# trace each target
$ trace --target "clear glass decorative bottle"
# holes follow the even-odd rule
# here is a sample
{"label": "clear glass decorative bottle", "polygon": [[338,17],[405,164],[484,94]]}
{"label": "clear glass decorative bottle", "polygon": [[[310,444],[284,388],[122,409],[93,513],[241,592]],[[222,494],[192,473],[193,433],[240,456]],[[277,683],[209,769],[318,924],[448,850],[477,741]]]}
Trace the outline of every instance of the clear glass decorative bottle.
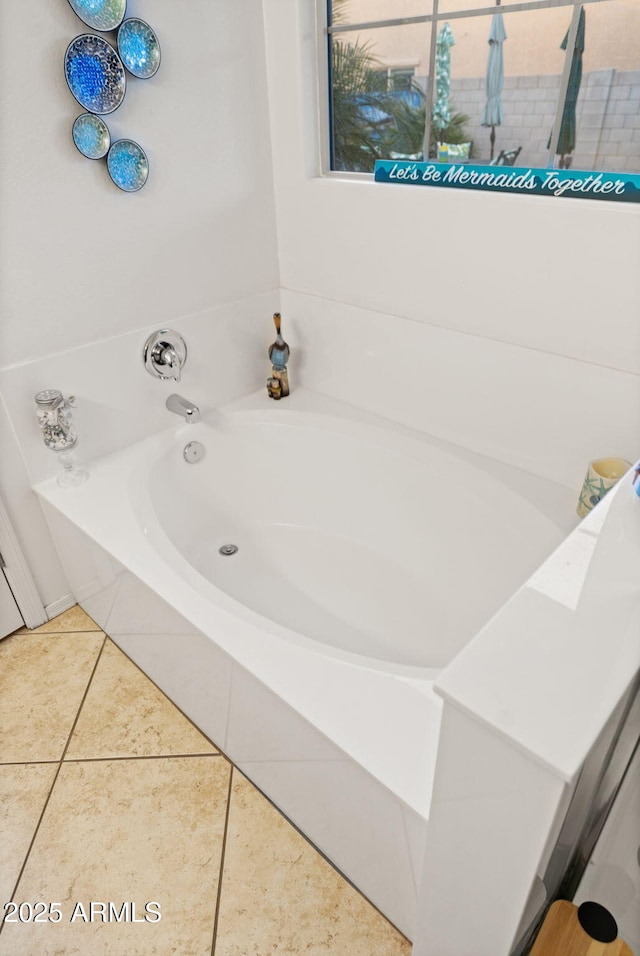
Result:
{"label": "clear glass decorative bottle", "polygon": [[65,486],[73,486],[81,484],[89,477],[87,472],[77,467],[75,456],[75,449],[78,443],[78,437],[72,410],[75,400],[73,396],[65,399],[58,389],[46,389],[38,392],[35,396],[37,418],[45,445],[56,453],[63,470],[57,479],[59,484]]}

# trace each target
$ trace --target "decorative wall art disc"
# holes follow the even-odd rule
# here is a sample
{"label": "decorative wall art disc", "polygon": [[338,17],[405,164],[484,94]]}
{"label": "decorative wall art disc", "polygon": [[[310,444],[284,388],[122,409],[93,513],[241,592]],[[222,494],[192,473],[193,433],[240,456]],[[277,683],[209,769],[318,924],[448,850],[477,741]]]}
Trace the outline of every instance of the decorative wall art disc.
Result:
{"label": "decorative wall art disc", "polygon": [[107,114],[112,112],[121,105],[126,89],[126,74],[121,60],[113,46],[98,35],[85,34],[75,38],[68,46],[65,56],[65,76],[70,90],[78,102],[91,113]]}
{"label": "decorative wall art disc", "polygon": [[90,159],[100,159],[107,155],[110,145],[110,133],[108,128],[101,118],[91,113],[84,113],[77,117],[73,124],[72,133],[74,142],[79,151],[86,157]]}
{"label": "decorative wall art disc", "polygon": [[157,71],[160,64],[160,47],[156,35],[150,26],[142,20],[137,18],[129,18],[121,24],[117,37],[117,45],[120,56],[126,68],[135,76],[141,78],[151,78]]}
{"label": "decorative wall art disc", "polygon": [[108,31],[116,29],[123,21],[126,11],[126,0],[68,0],[69,4],[80,19],[91,28],[100,31]]}
{"label": "decorative wall art disc", "polygon": [[140,189],[145,183],[148,177],[149,167],[147,157],[143,149],[134,141],[127,139],[122,139],[113,143],[107,155],[107,163],[109,175],[113,181],[120,189],[130,192]]}

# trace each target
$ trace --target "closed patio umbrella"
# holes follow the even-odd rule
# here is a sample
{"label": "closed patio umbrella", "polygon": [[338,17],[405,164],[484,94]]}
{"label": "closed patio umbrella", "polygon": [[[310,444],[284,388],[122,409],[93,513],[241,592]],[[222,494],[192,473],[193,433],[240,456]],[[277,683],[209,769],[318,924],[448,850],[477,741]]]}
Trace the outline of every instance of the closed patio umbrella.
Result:
{"label": "closed patio umbrella", "polygon": [[436,42],[436,95],[432,110],[432,121],[439,133],[450,125],[451,117],[449,103],[451,76],[450,67],[450,47],[456,43],[449,23],[445,22],[439,32]]}
{"label": "closed patio umbrella", "polygon": [[[565,100],[558,138],[555,152],[561,156],[559,168],[567,168],[572,164],[570,155],[576,147],[576,107],[581,83],[583,66],[582,62],[585,45],[585,9],[581,7],[579,17]],[[566,51],[570,32],[567,31],[560,48]],[[551,136],[547,144],[548,149],[551,145]]]}
{"label": "closed patio umbrella", "polygon": [[491,128],[490,141],[490,160],[493,160],[495,140],[495,127],[501,125],[503,120],[503,108],[501,97],[504,78],[503,57],[503,45],[506,35],[502,13],[495,13],[492,18],[492,22],[488,39],[489,47],[486,76],[486,101],[480,125]]}

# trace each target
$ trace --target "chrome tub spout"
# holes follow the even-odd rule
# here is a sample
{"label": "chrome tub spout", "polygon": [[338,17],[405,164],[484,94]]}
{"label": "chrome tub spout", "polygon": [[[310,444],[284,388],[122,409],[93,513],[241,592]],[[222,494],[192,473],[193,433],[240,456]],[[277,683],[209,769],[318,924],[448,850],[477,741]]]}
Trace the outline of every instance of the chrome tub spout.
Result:
{"label": "chrome tub spout", "polygon": [[200,410],[195,404],[183,398],[177,394],[171,394],[166,402],[167,409],[176,414],[183,416],[187,423],[196,423],[200,421]]}

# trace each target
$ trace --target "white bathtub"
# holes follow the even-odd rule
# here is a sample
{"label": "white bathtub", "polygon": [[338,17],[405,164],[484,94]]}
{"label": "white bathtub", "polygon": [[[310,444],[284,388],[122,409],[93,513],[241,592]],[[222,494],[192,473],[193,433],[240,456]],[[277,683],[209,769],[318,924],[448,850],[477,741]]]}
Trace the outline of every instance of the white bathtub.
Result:
{"label": "white bathtub", "polygon": [[[438,741],[440,704],[430,685],[441,670],[559,542],[564,534],[553,516],[563,506],[550,483],[300,389],[278,404],[261,393],[209,414],[198,425],[175,424],[166,431],[90,465],[90,481],[76,489],[62,489],[52,480],[37,486],[75,596],[103,628],[407,935],[411,936]],[[182,451],[191,440],[202,443],[206,453],[198,463],[187,464]],[[221,556],[218,548],[231,543],[239,548],[233,556]]]}

